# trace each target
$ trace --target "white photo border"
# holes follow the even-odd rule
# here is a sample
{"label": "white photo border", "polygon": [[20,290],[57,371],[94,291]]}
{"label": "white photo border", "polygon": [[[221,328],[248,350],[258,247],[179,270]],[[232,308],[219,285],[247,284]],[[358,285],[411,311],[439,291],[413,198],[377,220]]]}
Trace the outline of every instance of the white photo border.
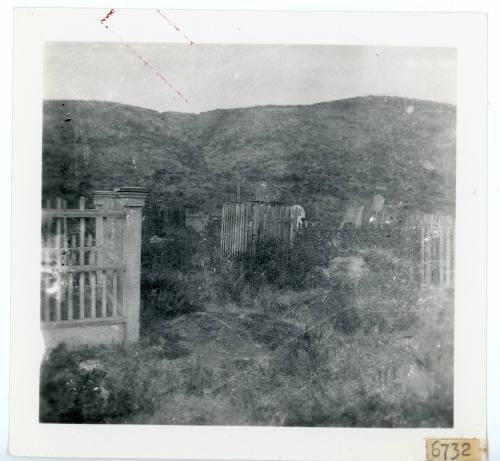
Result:
{"label": "white photo border", "polygon": [[[10,454],[31,456],[122,458],[320,460],[348,459],[352,461],[372,459],[417,461],[425,459],[425,437],[486,437],[486,290],[487,82],[486,15],[477,13],[342,13],[320,12],[195,11],[173,10],[171,14],[196,43],[258,43],[452,47],[457,49],[457,114],[456,261],[454,371],[454,429],[404,429],[302,428],[221,426],[154,426],[42,424],[38,423],[39,367],[44,348],[39,323],[41,164],[44,44],[48,41],[118,41],[99,23],[107,9],[20,8],[15,11],[14,46],[14,90],[12,184],[12,255],[10,430],[9,447]],[[132,42],[182,42],[183,38],[160,23],[150,22],[151,10],[118,9],[123,39]]]}

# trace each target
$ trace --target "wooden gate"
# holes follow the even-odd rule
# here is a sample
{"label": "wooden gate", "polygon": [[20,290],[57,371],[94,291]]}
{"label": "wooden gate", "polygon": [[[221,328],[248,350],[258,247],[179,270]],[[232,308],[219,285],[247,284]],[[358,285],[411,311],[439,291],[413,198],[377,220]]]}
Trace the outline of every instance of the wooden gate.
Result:
{"label": "wooden gate", "polygon": [[86,208],[85,199],[81,197],[78,209],[70,209],[62,199],[57,199],[55,209],[49,201],[42,213],[42,240],[41,321],[48,346],[62,342],[77,345],[127,341],[134,342],[139,338],[141,217],[146,193],[141,188],[122,188],[111,192],[107,191],[93,193],[95,208]]}

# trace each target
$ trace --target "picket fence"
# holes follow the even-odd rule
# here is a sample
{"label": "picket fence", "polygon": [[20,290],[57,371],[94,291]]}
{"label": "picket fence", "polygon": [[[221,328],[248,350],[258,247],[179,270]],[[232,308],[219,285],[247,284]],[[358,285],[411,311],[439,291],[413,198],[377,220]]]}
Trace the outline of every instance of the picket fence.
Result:
{"label": "picket fence", "polygon": [[420,245],[419,243],[420,255],[420,282],[424,285],[437,285],[452,288],[454,285],[455,273],[454,269],[455,265],[455,221],[453,216],[442,214],[431,214],[424,213],[409,215],[407,222],[407,226],[415,226],[419,231]]}
{"label": "picket fence", "polygon": [[373,245],[383,241],[386,246],[396,247],[401,251],[406,251],[407,256],[414,259],[416,268],[414,274],[420,286],[428,286],[435,285],[448,288],[453,288],[455,279],[455,221],[454,216],[446,214],[413,212],[403,212],[396,207],[383,206],[378,210],[368,207],[350,207],[346,212],[339,228],[339,234],[347,238],[357,238],[363,240],[367,235]]}
{"label": "picket fence", "polygon": [[86,208],[86,198],[80,198],[78,209],[67,208],[67,203],[62,199],[57,199],[53,209],[51,201],[47,201],[42,212],[42,251],[41,306],[40,316],[46,342],[50,347],[64,341],[68,346],[128,341],[133,343],[139,339],[140,319],[140,270],[142,210],[146,196],[144,189],[128,187],[107,191],[98,191],[92,194],[95,208]]}

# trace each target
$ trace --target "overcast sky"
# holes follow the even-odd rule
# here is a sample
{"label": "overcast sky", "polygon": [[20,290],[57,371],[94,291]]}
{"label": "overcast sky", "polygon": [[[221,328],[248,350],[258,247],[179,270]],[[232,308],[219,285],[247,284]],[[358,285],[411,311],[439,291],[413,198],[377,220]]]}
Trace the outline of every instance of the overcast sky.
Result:
{"label": "overcast sky", "polygon": [[200,112],[214,109],[273,104],[278,105],[306,104],[366,95],[387,95],[422,99],[455,104],[456,92],[456,67],[455,50],[446,48],[368,47],[352,46],[276,45],[139,44],[55,42],[46,44],[44,87],[45,99],[77,99],[114,101],[164,111]]}

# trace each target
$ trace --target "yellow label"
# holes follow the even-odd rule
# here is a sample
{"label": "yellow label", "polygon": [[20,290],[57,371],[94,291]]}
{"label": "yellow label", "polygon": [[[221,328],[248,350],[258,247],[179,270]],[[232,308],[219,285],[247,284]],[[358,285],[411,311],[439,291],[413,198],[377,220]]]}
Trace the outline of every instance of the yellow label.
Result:
{"label": "yellow label", "polygon": [[450,438],[434,439],[426,439],[426,461],[482,461],[482,455],[485,450],[481,448],[480,441],[479,439],[470,439],[460,438],[454,439]]}

